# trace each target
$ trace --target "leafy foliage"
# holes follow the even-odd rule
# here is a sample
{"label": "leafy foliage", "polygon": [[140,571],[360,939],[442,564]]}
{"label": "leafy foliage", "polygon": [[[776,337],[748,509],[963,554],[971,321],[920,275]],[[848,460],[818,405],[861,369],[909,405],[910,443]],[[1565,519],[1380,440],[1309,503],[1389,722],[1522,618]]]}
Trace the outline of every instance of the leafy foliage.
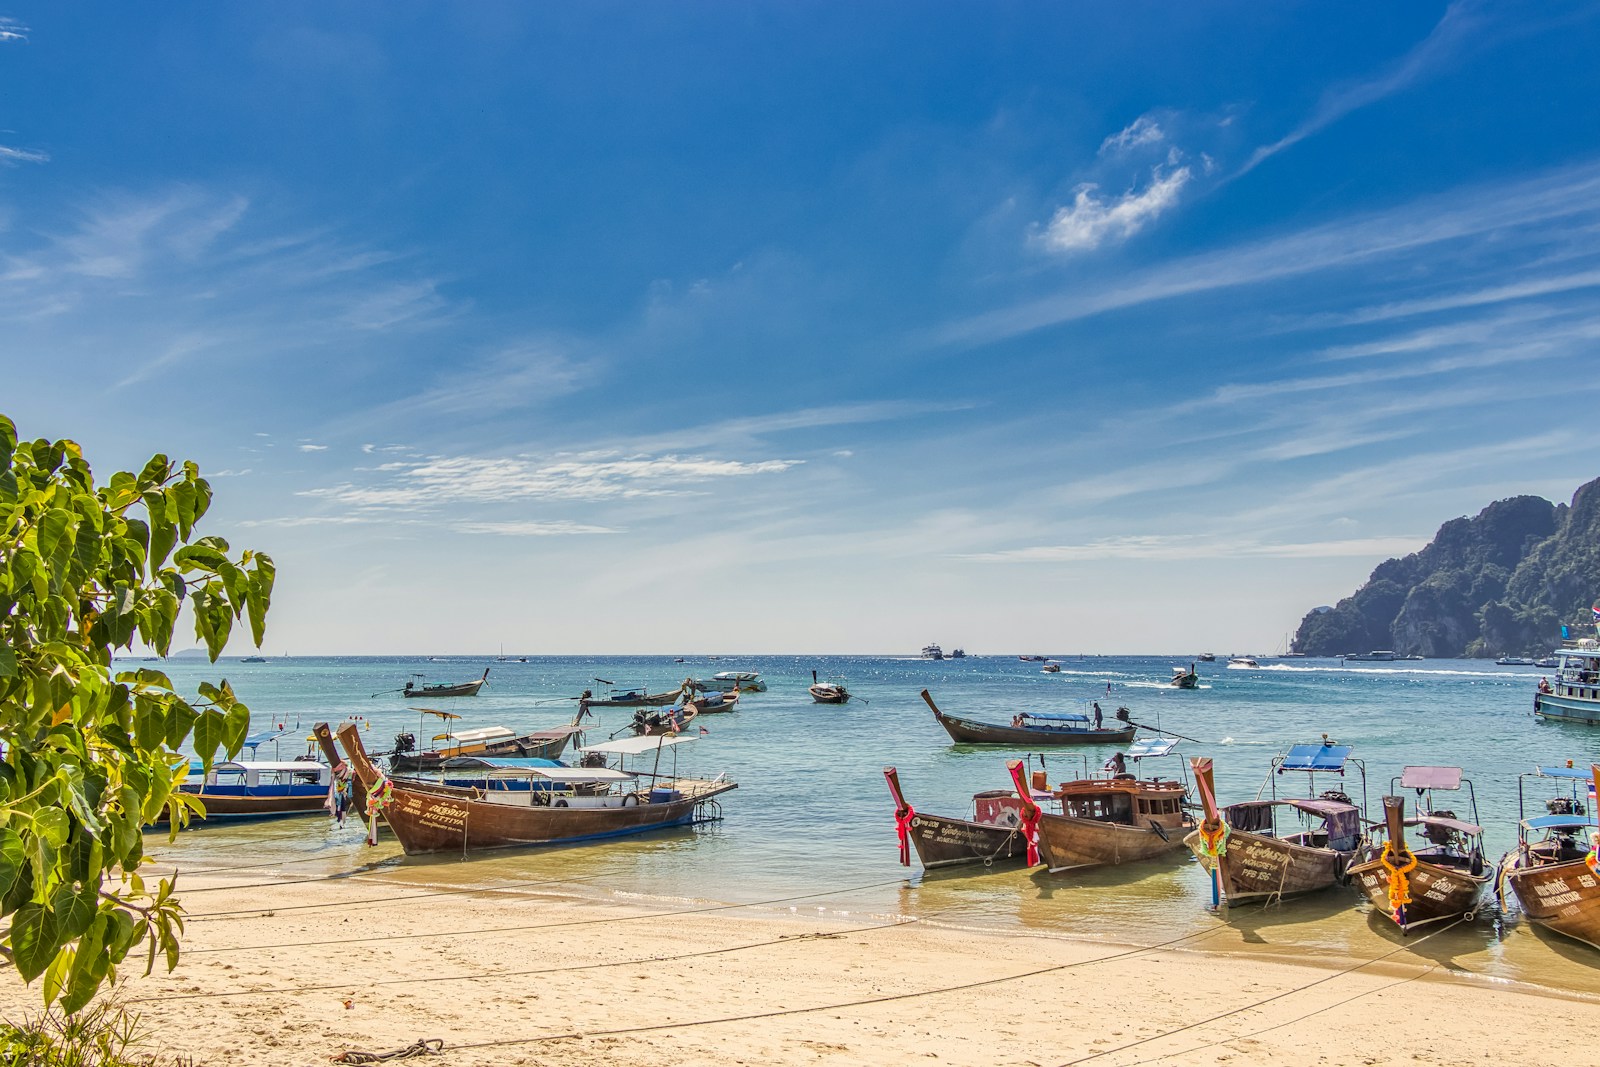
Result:
{"label": "leafy foliage", "polygon": [[131,1051],[143,1038],[140,1017],[108,1004],[100,1004],[67,1017],[52,1010],[19,1026],[0,1022],[0,1064],[25,1064],[31,1067],[152,1067],[158,1060],[150,1054],[136,1054]]}
{"label": "leafy foliage", "polygon": [[188,769],[177,749],[190,738],[207,769],[220,751],[235,757],[248,731],[249,712],[225,682],[201,685],[196,699],[185,699],[159,670],[112,671],[112,651],[139,641],[163,655],[169,653],[184,603],[214,662],[238,621],[246,619],[256,646],[261,643],[276,570],[268,556],[244,550],[236,559],[225,539],[194,534],[213,497],[195,464],[154,456],[139,474],[119,472],[98,488],[78,446],[70,441],[18,441],[13,422],[0,414],[0,772],[0,916],[10,916],[10,929],[1,945],[27,983],[43,976],[43,998],[70,1014],[82,1008],[134,948],[143,946],[147,972],[159,955],[175,967],[183,925],[171,879],[148,885],[137,871],[144,860],[142,828],[167,813],[172,834],[202,805],[174,788]]}

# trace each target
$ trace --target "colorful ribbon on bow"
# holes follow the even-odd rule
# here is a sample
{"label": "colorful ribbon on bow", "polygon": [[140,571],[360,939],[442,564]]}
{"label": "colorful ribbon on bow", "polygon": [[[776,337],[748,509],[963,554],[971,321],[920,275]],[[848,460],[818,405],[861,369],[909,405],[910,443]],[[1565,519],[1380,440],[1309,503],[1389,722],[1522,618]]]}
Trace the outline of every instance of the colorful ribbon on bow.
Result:
{"label": "colorful ribbon on bow", "polygon": [[[1404,924],[1404,906],[1412,902],[1409,890],[1409,873],[1418,866],[1418,860],[1408,849],[1396,849],[1393,841],[1386,841],[1380,857],[1380,864],[1388,875],[1388,899],[1394,921],[1398,924]],[[1391,856],[1405,856],[1404,861],[1398,864],[1391,861]]]}
{"label": "colorful ribbon on bow", "polygon": [[1012,760],[1008,765],[1017,793],[1022,802],[1019,813],[1021,822],[1019,828],[1027,844],[1026,864],[1031,867],[1039,864],[1039,855],[1037,831],[1043,813],[1041,808],[1032,801],[1030,789],[1024,779],[1024,768],[1021,760]]}
{"label": "colorful ribbon on bow", "polygon": [[910,866],[910,834],[912,827],[912,821],[916,816],[916,811],[908,804],[904,807],[896,810],[895,815],[899,844],[900,863],[905,866]]}

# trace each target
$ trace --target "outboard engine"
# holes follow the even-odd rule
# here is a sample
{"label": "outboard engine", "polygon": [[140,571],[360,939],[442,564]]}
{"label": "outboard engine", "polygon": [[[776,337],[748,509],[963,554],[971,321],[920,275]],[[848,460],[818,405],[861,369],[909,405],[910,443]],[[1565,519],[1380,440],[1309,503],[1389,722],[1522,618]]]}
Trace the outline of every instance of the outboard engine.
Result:
{"label": "outboard engine", "polygon": [[393,749],[393,754],[406,754],[415,750],[415,735],[408,731],[397,734],[394,740]]}
{"label": "outboard engine", "polygon": [[582,755],[579,766],[585,768],[603,768],[606,764],[606,758],[604,753],[596,752],[589,752]]}
{"label": "outboard engine", "polygon": [[1584,806],[1574,798],[1568,797],[1556,797],[1546,801],[1546,807],[1549,814],[1560,815],[1584,815]]}

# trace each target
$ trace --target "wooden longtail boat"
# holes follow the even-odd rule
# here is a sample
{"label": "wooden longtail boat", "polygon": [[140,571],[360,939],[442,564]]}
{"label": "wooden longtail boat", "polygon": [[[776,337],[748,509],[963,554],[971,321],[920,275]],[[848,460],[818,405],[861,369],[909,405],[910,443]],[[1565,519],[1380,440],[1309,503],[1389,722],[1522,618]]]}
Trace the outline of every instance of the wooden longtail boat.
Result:
{"label": "wooden longtail boat", "polygon": [[1198,687],[1199,677],[1192,663],[1190,667],[1186,670],[1180,667],[1172,668],[1172,677],[1169,683],[1171,686],[1183,689],[1194,689]]}
{"label": "wooden longtail boat", "polygon": [[896,805],[895,820],[900,843],[900,860],[903,865],[910,866],[910,850],[913,845],[924,868],[932,869],[971,864],[992,865],[1022,863],[1028,851],[1028,836],[1024,826],[1024,801],[1010,790],[991,790],[974,794],[974,818],[964,819],[916,812],[904,797],[896,768],[889,766],[883,772]]}
{"label": "wooden longtail boat", "polygon": [[[1396,923],[1402,932],[1445,920],[1474,918],[1482,889],[1492,877],[1482,849],[1482,827],[1478,825],[1474,790],[1461,776],[1460,767],[1406,767],[1397,785],[1415,790],[1419,810],[1415,818],[1404,818],[1404,796],[1385,795],[1382,840],[1373,842],[1358,861],[1348,869],[1348,876],[1370,900],[1376,910]],[[1458,819],[1454,812],[1435,808],[1434,790],[1458,791],[1466,784],[1473,822]],[[1404,836],[1406,827],[1418,830],[1422,844],[1409,848]]]}
{"label": "wooden longtail boat", "polygon": [[[1212,759],[1196,757],[1190,759],[1206,818],[1184,841],[1212,874],[1213,906],[1225,899],[1230,905],[1262,900],[1269,903],[1280,898],[1329,888],[1342,881],[1349,864],[1363,844],[1361,810],[1343,792],[1331,790],[1310,799],[1255,801],[1219,808],[1215,795]],[[1273,759],[1273,771],[1306,771],[1314,791],[1316,773],[1342,774],[1348,761],[1360,768],[1365,792],[1364,765],[1349,759],[1350,746],[1333,745],[1325,739],[1322,745],[1293,745],[1287,755]],[[1286,807],[1310,819],[1311,827],[1280,835],[1275,816]],[[1277,773],[1270,774],[1275,792]]]}
{"label": "wooden longtail boat", "polygon": [[[1154,858],[1184,848],[1184,835],[1196,825],[1183,809],[1187,792],[1182,782],[1157,778],[1139,779],[1130,773],[1105,777],[1094,777],[1061,783],[1049,795],[1059,802],[1060,814],[1043,812],[1038,825],[1037,837],[1041,859],[1052,873],[1073,869],[1123,863]],[[1140,739],[1128,752],[1132,759],[1169,754],[1178,742],[1166,739]],[[1020,762],[1011,762],[1013,781],[1022,789]]]}
{"label": "wooden longtail boat", "polygon": [[[190,825],[320,814],[325,812],[331,781],[331,766],[303,758],[291,761],[238,760],[214,763],[210,772],[204,772],[198,760],[191,762],[190,779],[179,785],[178,790],[199,797],[207,810],[204,817],[191,820]],[[166,822],[165,811],[157,822]]]}
{"label": "wooden longtail boat", "polygon": [[[1534,922],[1555,932],[1600,949],[1600,823],[1593,812],[1586,812],[1582,794],[1588,790],[1578,785],[1571,796],[1558,797],[1547,803],[1547,815],[1519,819],[1519,844],[1501,860],[1499,885],[1502,902],[1506,885],[1514,892],[1524,914]],[[1541,767],[1532,775],[1519,776],[1519,807],[1525,777],[1563,778],[1580,781],[1589,780],[1600,790],[1600,765],[1592,765],[1587,775],[1575,768]]]}
{"label": "wooden longtail boat", "polygon": [[[452,727],[432,738],[433,748],[415,752],[413,735],[408,732],[397,735],[389,760],[391,771],[404,774],[437,770],[445,761],[460,756],[493,756],[519,758],[559,759],[572,737],[583,732],[579,722],[587,710],[581,708],[571,724],[519,735],[503,725],[456,732]],[[416,707],[421,716],[436,716],[447,726],[462,717],[458,714]]]}
{"label": "wooden longtail boat", "polygon": [[678,689],[654,694],[648,693],[645,687],[635,687],[618,690],[612,682],[599,678],[593,680],[608,687],[606,696],[597,698],[587,688],[579,697],[580,707],[659,707],[678,703],[685,695],[693,692],[692,679],[686,678]]}
{"label": "wooden longtail boat", "polygon": [[408,698],[467,697],[476,696],[486,681],[490,668],[486,668],[483,674],[479,679],[464,683],[431,685],[426,685],[422,680],[423,676],[417,675],[418,681],[408,681],[401,694]]}
{"label": "wooden longtail boat", "polygon": [[939,722],[954,741],[962,743],[1001,744],[1016,746],[1120,744],[1132,741],[1136,728],[1130,725],[1121,728],[1093,729],[1087,715],[1059,713],[1021,713],[1015,716],[1010,727],[944,714],[935,703],[925,688],[920,694]]}
{"label": "wooden longtail boat", "polygon": [[[535,768],[525,772],[548,786],[540,789],[481,791],[385,777],[368,759],[357,728],[347,722],[337,733],[356,775],[369,790],[368,810],[382,815],[408,855],[473,851],[603,839],[686,825],[721,816],[713,798],[737,787],[733,781],[692,779],[611,768]],[[695,738],[658,736],[629,738],[590,747],[584,751],[626,756],[653,752],[658,770],[663,750]]]}
{"label": "wooden longtail boat", "polygon": [[728,693],[713,691],[700,694],[685,702],[682,706],[685,710],[693,708],[693,713],[681,719],[685,723],[696,715],[732,712],[737,710],[742,694],[736,690]]}
{"label": "wooden longtail boat", "polygon": [[814,702],[821,704],[838,705],[845,704],[851,699],[851,695],[842,682],[832,682],[824,683],[819,680],[817,672],[813,670],[813,684],[807,688]]}

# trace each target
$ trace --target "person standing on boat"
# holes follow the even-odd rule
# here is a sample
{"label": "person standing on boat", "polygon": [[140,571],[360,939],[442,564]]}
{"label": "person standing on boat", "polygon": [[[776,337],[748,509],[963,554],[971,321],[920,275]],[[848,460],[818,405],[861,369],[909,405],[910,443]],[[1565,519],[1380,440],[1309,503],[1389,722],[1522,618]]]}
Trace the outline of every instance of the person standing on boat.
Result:
{"label": "person standing on boat", "polygon": [[1093,726],[1096,731],[1102,729],[1103,719],[1103,715],[1102,710],[1098,702],[1093,702]]}

